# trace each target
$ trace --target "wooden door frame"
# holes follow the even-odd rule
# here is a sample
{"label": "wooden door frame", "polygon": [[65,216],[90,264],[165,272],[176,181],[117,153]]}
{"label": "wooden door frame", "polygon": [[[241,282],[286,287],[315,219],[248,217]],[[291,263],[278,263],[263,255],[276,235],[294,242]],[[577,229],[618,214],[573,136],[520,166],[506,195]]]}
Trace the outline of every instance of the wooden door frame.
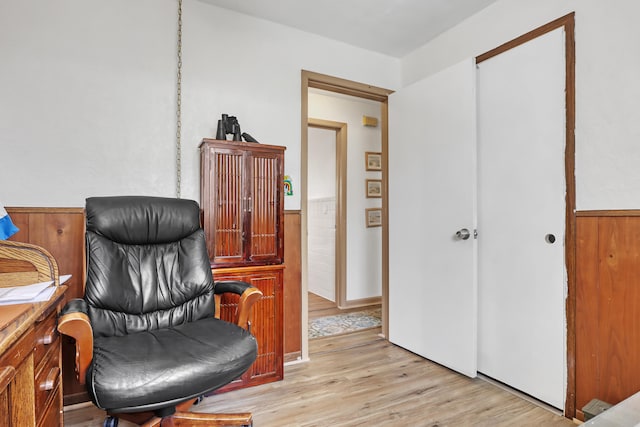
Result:
{"label": "wooden door frame", "polygon": [[347,123],[319,119],[309,118],[307,127],[330,130],[335,132],[336,156],[335,155],[336,167],[336,190],[335,188],[336,200],[335,223],[335,295],[336,303],[340,308],[345,306],[346,302],[346,247],[347,243],[346,232],[347,188]]}
{"label": "wooden door frame", "polygon": [[569,418],[574,418],[576,414],[576,389],[575,366],[576,328],[575,321],[576,309],[575,305],[576,299],[576,219],[575,210],[576,206],[575,197],[575,34],[575,13],[571,13],[529,32],[483,54],[476,57],[477,64],[559,28],[564,28],[565,34],[565,102],[566,109],[565,132],[565,182],[566,188],[565,211],[565,259],[567,275],[567,295],[565,303],[566,321],[566,344],[567,350],[566,361],[567,377],[564,415]]}
{"label": "wooden door frame", "polygon": [[308,277],[307,200],[307,185],[306,178],[308,171],[307,159],[308,151],[308,141],[307,128],[309,124],[308,109],[308,88],[314,88],[324,90],[380,102],[381,110],[382,172],[382,189],[383,193],[382,206],[382,319],[382,334],[388,337],[388,196],[388,181],[387,177],[388,163],[387,159],[388,141],[388,96],[394,91],[386,89],[310,71],[301,70],[301,183],[300,187],[301,197],[301,309],[302,339],[302,360],[308,360],[308,328],[304,327],[308,322]]}

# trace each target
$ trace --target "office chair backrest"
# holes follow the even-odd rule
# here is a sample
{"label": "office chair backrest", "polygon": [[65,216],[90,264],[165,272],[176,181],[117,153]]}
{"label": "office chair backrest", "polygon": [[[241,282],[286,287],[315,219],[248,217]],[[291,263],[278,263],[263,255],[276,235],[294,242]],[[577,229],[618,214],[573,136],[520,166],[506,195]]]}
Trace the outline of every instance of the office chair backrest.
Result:
{"label": "office chair backrest", "polygon": [[213,293],[214,286],[205,241],[204,233],[199,224],[200,213],[198,203],[190,200],[150,197],[127,196],[123,197],[95,197],[86,199],[86,227],[87,277],[85,295],[95,337],[120,336],[142,331],[159,329],[213,316],[215,308]]}

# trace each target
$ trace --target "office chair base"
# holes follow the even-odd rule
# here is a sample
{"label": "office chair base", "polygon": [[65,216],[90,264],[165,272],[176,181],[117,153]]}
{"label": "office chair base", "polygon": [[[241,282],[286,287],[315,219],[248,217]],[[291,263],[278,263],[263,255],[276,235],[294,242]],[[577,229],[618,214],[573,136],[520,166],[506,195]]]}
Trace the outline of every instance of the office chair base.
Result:
{"label": "office chair base", "polygon": [[[176,406],[176,412],[169,416],[164,417],[160,417],[152,412],[138,413],[124,413],[114,414],[108,413],[108,418],[115,418],[115,424],[112,424],[108,427],[113,427],[117,426],[117,419],[120,418],[134,423],[144,427],[185,427],[210,426],[214,427],[219,426],[234,426],[249,427],[253,426],[252,413],[246,413],[220,414],[215,413],[211,414],[207,413],[186,412],[193,404],[202,400],[202,398],[197,398],[183,403]],[[106,420],[105,421],[105,427],[107,427]]]}
{"label": "office chair base", "polygon": [[[184,412],[176,412],[174,415],[163,418],[154,416],[141,424],[138,417],[130,417],[126,414],[119,414],[120,418],[137,423],[142,427],[196,427],[200,426],[205,427],[224,427],[229,426],[252,427],[253,422],[251,413],[224,414],[212,414]],[[116,420],[116,424],[112,424],[109,426],[117,426],[117,418],[110,417]],[[105,426],[107,425],[105,420]]]}

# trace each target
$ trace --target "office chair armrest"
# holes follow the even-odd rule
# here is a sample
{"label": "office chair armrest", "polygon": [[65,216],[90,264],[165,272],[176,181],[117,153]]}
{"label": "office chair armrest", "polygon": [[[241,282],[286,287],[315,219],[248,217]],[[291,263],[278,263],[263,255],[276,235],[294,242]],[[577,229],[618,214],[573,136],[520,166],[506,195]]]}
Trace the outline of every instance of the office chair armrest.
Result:
{"label": "office chair armrest", "polygon": [[263,294],[258,288],[254,287],[248,283],[239,281],[221,281],[215,283],[215,293],[216,317],[219,318],[220,314],[220,310],[221,294],[226,293],[232,293],[240,296],[235,316],[235,323],[242,328],[250,331],[251,324],[250,317],[253,304],[259,300]]}
{"label": "office chair armrest", "polygon": [[86,372],[91,362],[93,355],[93,332],[88,313],[87,303],[81,299],[73,299],[68,302],[62,310],[58,319],[58,331],[63,334],[71,337],[75,339],[76,346],[75,367],[77,378],[81,384],[85,384],[85,380]]}

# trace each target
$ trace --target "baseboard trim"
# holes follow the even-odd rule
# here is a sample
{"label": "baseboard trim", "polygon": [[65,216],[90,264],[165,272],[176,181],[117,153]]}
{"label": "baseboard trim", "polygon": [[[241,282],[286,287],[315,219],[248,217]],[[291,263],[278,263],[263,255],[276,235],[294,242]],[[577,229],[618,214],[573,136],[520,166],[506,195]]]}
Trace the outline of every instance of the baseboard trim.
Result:
{"label": "baseboard trim", "polygon": [[285,364],[290,363],[288,362],[293,362],[297,361],[301,359],[302,355],[301,351],[294,351],[296,352],[292,352],[284,354],[284,358],[283,359]]}
{"label": "baseboard trim", "polygon": [[376,305],[380,305],[382,302],[382,296],[372,297],[360,299],[353,300],[349,300],[345,301],[344,305],[339,305],[338,308],[342,309],[346,309]]}

